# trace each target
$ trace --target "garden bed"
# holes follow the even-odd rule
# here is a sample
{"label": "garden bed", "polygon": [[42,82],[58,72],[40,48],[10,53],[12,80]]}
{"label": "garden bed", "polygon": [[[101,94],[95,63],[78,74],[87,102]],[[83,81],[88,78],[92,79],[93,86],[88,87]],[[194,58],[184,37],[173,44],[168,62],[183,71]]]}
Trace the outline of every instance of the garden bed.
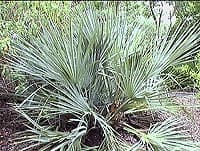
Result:
{"label": "garden bed", "polygon": [[[25,126],[23,126],[23,118],[13,110],[9,103],[13,103],[13,98],[6,97],[4,100],[1,96],[0,104],[1,108],[0,109],[0,149],[2,151],[18,151],[23,148],[31,144],[25,144],[15,145],[12,139],[16,137],[15,134],[16,132],[25,130]],[[180,119],[181,117],[186,125],[185,129],[186,128],[189,129],[189,133],[192,137],[194,141],[200,141],[200,109],[192,109],[186,108],[186,112],[182,112],[180,115]],[[198,104],[199,100],[195,97],[195,93],[190,92],[172,92],[171,95],[178,102],[187,106],[192,105]],[[132,143],[137,142],[137,139],[124,132],[119,130],[119,132],[122,136],[121,135],[122,139],[123,139],[129,143]],[[162,115],[160,115],[160,119],[156,118],[155,121],[151,121],[153,122],[161,120],[166,117]],[[135,121],[131,121],[134,123],[135,122],[138,124],[140,123],[136,121],[136,119],[133,115],[131,118],[135,120]],[[87,142],[94,143],[92,140],[94,140],[93,135],[92,135],[90,140]],[[138,121],[140,121],[140,117],[136,116]],[[188,114],[188,113],[192,113],[193,114]],[[89,137],[86,139],[90,139]]]}

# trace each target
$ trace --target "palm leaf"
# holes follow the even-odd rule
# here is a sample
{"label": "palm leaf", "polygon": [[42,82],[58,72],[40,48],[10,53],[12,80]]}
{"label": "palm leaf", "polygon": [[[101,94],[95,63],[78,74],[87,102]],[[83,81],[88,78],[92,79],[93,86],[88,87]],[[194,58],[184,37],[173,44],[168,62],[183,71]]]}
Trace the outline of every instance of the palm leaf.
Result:
{"label": "palm leaf", "polygon": [[195,146],[192,140],[190,141],[186,140],[191,136],[187,136],[185,132],[185,130],[183,130],[184,124],[183,126],[182,122],[176,119],[169,118],[160,124],[158,123],[154,125],[149,129],[147,133],[142,132],[126,124],[124,129],[129,132],[135,134],[140,138],[142,143],[138,144],[138,146],[134,146],[133,149],[138,150],[141,148],[145,148],[150,151],[153,150],[168,150],[166,151],[175,150],[190,150],[195,148],[197,151],[199,148]]}

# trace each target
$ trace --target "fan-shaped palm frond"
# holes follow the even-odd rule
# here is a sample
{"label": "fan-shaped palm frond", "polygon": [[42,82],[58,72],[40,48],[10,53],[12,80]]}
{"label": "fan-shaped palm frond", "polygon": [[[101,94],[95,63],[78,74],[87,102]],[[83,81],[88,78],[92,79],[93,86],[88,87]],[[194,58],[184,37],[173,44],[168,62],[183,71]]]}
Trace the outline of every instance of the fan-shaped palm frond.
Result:
{"label": "fan-shaped palm frond", "polygon": [[[10,63],[12,68],[25,74],[33,79],[35,83],[26,91],[29,96],[19,105],[14,106],[34,127],[29,127],[27,141],[35,142],[38,145],[42,145],[41,151],[50,149],[55,150],[86,150],[90,147],[98,148],[100,150],[127,150],[130,146],[121,140],[112,125],[118,114],[128,114],[142,110],[160,110],[167,106],[168,99],[166,84],[169,79],[163,76],[163,72],[170,68],[172,65],[176,65],[188,60],[194,54],[198,52],[200,39],[198,25],[191,26],[181,32],[182,25],[173,33],[169,32],[163,40],[155,43],[154,34],[150,35],[145,35],[149,29],[138,23],[128,24],[125,15],[121,14],[116,16],[111,10],[104,14],[100,14],[92,7],[87,7],[84,9],[71,11],[73,18],[69,18],[70,22],[68,26],[64,29],[59,27],[50,21],[48,27],[43,26],[39,38],[30,37],[30,42],[21,37],[12,43],[13,52],[10,56]],[[157,125],[151,128],[147,135],[125,124],[127,130],[131,130],[142,138],[142,144],[147,143],[150,150],[156,146],[165,149],[169,149],[179,137],[178,132],[173,128],[175,120],[170,120],[161,124],[162,126]],[[92,128],[98,129],[102,139],[97,145],[89,145],[83,140]],[[61,116],[67,117],[64,121],[64,126],[70,126],[70,122],[74,122],[71,130],[66,130],[60,129]],[[183,146],[183,140],[181,140],[178,147]],[[56,120],[55,124],[51,124],[52,120]],[[140,146],[140,142],[133,147]],[[51,128],[46,129],[50,123]],[[170,137],[164,132],[169,132]]]}
{"label": "fan-shaped palm frond", "polygon": [[[147,133],[141,131],[130,126],[126,124],[125,125],[124,129],[129,132],[133,134],[136,134],[139,138],[140,136],[141,141],[135,144],[130,150],[139,150],[143,148],[144,148],[149,151],[166,150],[166,151],[177,150],[198,150],[199,148],[194,144],[192,140],[188,141],[187,139],[191,137],[185,133],[184,126],[180,120],[170,118],[159,124],[160,123],[158,123],[154,125],[149,129]],[[187,143],[186,144],[186,139],[187,141]]]}

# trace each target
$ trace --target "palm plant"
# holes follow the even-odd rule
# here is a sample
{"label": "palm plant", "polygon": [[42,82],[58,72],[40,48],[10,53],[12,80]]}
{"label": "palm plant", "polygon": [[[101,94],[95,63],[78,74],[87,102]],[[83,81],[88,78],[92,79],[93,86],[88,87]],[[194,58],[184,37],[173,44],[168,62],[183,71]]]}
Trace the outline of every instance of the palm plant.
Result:
{"label": "palm plant", "polygon": [[[170,79],[167,75],[166,71],[171,67],[188,61],[199,49],[200,35],[198,24],[189,27],[182,32],[182,24],[173,33],[169,31],[166,36],[160,42],[155,42],[155,35],[146,35],[148,28],[138,23],[128,24],[125,15],[121,14],[117,15],[111,10],[100,15],[94,8],[90,6],[81,11],[77,9],[72,11],[73,15],[69,18],[71,23],[64,29],[60,28],[50,21],[49,26],[43,27],[39,37],[37,38],[32,37],[27,41],[21,37],[12,43],[13,52],[10,56],[10,63],[11,67],[30,78],[34,81],[23,91],[27,96],[22,103],[15,105],[15,109],[29,121],[26,125],[28,129],[24,132],[21,132],[17,143],[28,142],[34,143],[23,150],[26,150],[35,146],[39,146],[40,150],[70,150],[111,150],[115,151],[120,150],[141,150],[145,148],[148,150],[156,150],[185,149],[197,147],[192,142],[188,145],[184,144],[186,136],[182,132],[179,126],[179,120],[168,119],[162,123],[154,125],[145,132],[130,125],[123,120],[128,115],[146,111],[163,111],[167,112],[171,111],[171,107],[177,106],[172,103],[168,96],[166,84]],[[138,137],[140,141],[133,145],[122,140],[117,130],[116,125]],[[94,135],[98,141],[92,144],[88,143],[88,136]]]}

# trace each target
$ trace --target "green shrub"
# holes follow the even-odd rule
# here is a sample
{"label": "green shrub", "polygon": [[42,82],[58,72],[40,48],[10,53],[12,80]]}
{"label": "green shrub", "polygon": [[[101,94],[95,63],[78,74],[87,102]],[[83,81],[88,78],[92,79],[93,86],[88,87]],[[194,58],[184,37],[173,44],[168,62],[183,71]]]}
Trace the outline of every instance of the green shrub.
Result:
{"label": "green shrub", "polygon": [[[32,36],[37,36],[40,31],[41,25],[42,23],[43,25],[47,24],[50,19],[54,21],[57,25],[62,26],[66,24],[67,23],[62,21],[66,20],[64,18],[70,14],[70,3],[72,2],[43,2],[11,1],[9,2],[5,1],[1,1],[0,4],[0,30],[1,28],[0,37],[0,60],[3,60],[4,56],[5,53],[9,51],[10,46],[10,42],[13,38],[15,41],[18,35],[22,35],[27,38],[27,37]],[[13,73],[11,69],[9,69],[7,64],[5,60],[4,61],[0,61],[0,75],[12,81],[15,81],[16,85],[16,93],[20,93],[22,90],[26,85],[26,79],[19,76],[19,73]],[[1,63],[4,62],[3,64]]]}
{"label": "green shrub", "polygon": [[[191,59],[191,55],[197,53],[199,45],[200,39],[199,25],[188,26],[184,32],[179,32],[183,25],[178,26],[171,36],[170,31],[162,41],[155,42],[155,34],[148,31],[150,29],[138,23],[129,24],[126,17],[123,13],[116,14],[111,8],[101,14],[90,5],[82,9],[77,8],[71,12],[69,26],[62,28],[51,22],[43,27],[38,37],[31,37],[28,39],[21,37],[11,43],[13,51],[9,54],[10,58],[10,65],[18,72],[22,73],[31,80],[30,85],[25,90],[27,97],[23,102],[15,106],[16,111],[22,114],[29,122],[27,126],[28,130],[21,132],[18,139],[19,142],[29,142],[34,143],[23,150],[27,150],[35,146],[39,146],[41,150],[67,150],[71,151],[88,150],[111,150],[115,151],[128,150],[141,150],[145,147],[148,150],[199,150],[200,148],[190,140],[188,136],[181,131],[181,121],[177,119],[168,119],[162,123],[157,123],[144,132],[142,130],[132,126],[123,119],[128,115],[146,111],[157,111],[172,112],[172,107],[180,109],[178,105],[173,105],[167,94],[168,93],[167,84],[171,79],[165,77],[166,71],[173,66],[179,65]],[[129,144],[120,138],[116,126],[138,137],[140,141],[133,145]],[[89,134],[96,135],[95,130],[99,131],[98,135],[101,139],[95,144],[90,144],[86,141]]]}
{"label": "green shrub", "polygon": [[180,74],[184,75],[184,78],[188,80],[187,81],[183,81],[182,84],[183,89],[185,87],[189,87],[194,89],[198,89],[199,91],[200,87],[200,54],[197,54],[196,58],[195,56],[195,61],[185,64],[175,68],[174,70],[176,71],[176,75]]}

